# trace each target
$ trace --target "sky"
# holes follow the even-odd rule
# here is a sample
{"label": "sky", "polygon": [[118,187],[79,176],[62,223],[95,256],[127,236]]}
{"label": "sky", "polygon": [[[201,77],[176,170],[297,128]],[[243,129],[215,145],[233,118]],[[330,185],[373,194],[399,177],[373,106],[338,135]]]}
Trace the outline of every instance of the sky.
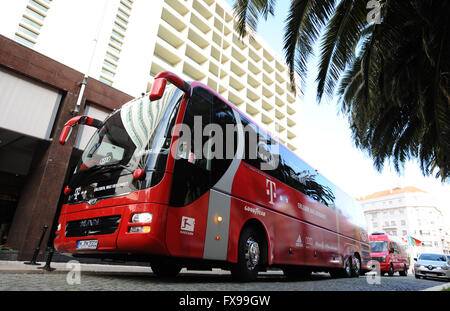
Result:
{"label": "sky", "polygon": [[[298,147],[297,154],[309,164],[342,189],[354,197],[360,197],[376,192],[396,187],[414,186],[427,192],[434,196],[439,207],[445,214],[448,228],[450,229],[450,183],[442,184],[439,179],[432,177],[424,177],[421,172],[419,164],[415,159],[406,163],[404,170],[400,176],[388,163],[380,173],[373,167],[373,161],[359,149],[354,146],[348,121],[344,115],[340,114],[335,98],[318,104],[316,100],[316,85],[315,81],[317,64],[317,58],[313,57],[309,62],[308,76],[303,87],[303,94],[299,102],[300,108],[296,116],[298,125]],[[282,0],[276,2],[275,17],[269,17],[267,21],[261,19],[258,25],[257,32],[273,50],[284,58],[283,45],[284,23],[289,7],[290,1]],[[231,7],[236,0],[226,0]]]}

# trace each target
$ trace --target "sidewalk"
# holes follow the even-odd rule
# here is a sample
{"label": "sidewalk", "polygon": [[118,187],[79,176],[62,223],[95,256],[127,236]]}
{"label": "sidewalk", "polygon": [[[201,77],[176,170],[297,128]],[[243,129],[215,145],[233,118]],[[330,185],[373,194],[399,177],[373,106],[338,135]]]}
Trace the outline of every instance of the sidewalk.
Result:
{"label": "sidewalk", "polygon": [[[27,265],[19,261],[10,261],[0,260],[0,273],[16,273],[39,274],[50,273],[48,274],[59,273],[67,273],[74,270],[75,266],[69,262],[52,262],[50,267],[56,269],[53,271],[47,271],[39,268],[45,267],[45,262],[37,262],[41,266]],[[150,265],[146,266],[125,265],[111,264],[95,264],[79,263],[81,273],[86,273],[93,274],[97,273],[102,274],[112,274],[131,275],[136,274],[140,275],[147,274],[153,275]],[[212,269],[212,271],[198,270],[200,271],[188,270],[184,267],[180,273],[199,274],[229,274],[229,272],[221,269]],[[272,272],[268,271],[267,274],[273,273],[278,274],[278,272]]]}
{"label": "sidewalk", "polygon": [[428,288],[422,291],[442,291],[444,289],[449,289],[450,287],[450,283],[445,283],[445,284],[432,287]]}
{"label": "sidewalk", "polygon": [[[74,265],[70,263],[52,262],[50,266],[51,268],[55,268],[56,270],[50,272],[42,269],[38,269],[38,267],[45,267],[45,262],[38,262],[41,266],[27,265],[19,261],[0,261],[0,273],[66,273],[75,269]],[[151,266],[134,266],[118,265],[96,264],[88,264],[80,263],[80,271],[83,273],[96,273],[119,274],[141,274],[145,273],[152,274]]]}
{"label": "sidewalk", "polygon": [[[41,266],[27,265],[19,261],[10,261],[0,260],[0,274],[5,273],[9,273],[14,274],[18,273],[33,274],[64,274],[79,268],[68,262],[69,263],[59,262],[51,263],[51,268],[55,268],[56,270],[50,272],[42,269],[38,269],[38,267],[44,267],[45,263],[43,262],[38,262]],[[119,275],[125,275],[129,276],[134,275],[153,275],[150,266],[137,266],[98,264],[92,264],[80,263],[79,270],[82,273],[92,274]],[[229,274],[229,272],[218,269],[213,269],[213,271],[194,271],[182,269],[181,273],[196,274],[198,273],[203,274]],[[450,288],[450,283],[444,283],[444,284],[424,289],[421,291],[440,291],[446,288]],[[279,274],[279,272],[273,271],[269,271],[264,274]]]}

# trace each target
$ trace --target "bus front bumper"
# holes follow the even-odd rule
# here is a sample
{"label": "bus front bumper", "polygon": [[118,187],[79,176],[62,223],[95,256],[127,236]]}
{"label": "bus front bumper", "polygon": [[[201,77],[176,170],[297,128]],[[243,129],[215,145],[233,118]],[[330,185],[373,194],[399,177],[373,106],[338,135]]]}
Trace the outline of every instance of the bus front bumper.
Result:
{"label": "bus front bumper", "polygon": [[[55,249],[59,252],[71,255],[96,255],[108,253],[113,254],[137,254],[160,255],[168,255],[165,240],[166,206],[161,204],[143,203],[99,208],[83,210],[78,207],[76,212],[70,212],[70,208],[64,208],[68,212],[60,216],[58,229],[56,233],[54,243]],[[136,214],[141,214],[137,217],[132,216]]]}

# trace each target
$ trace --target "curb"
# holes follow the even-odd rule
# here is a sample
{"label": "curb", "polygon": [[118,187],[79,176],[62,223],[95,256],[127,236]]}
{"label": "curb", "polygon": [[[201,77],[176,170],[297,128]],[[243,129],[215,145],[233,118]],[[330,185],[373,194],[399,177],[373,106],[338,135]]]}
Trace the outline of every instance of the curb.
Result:
{"label": "curb", "polygon": [[75,267],[69,263],[52,263],[50,267],[56,269],[53,271],[47,271],[39,268],[45,267],[45,262],[36,262],[40,265],[26,265],[21,262],[13,261],[0,261],[0,273],[7,273],[44,274],[56,274],[67,273],[78,268],[81,273],[92,274],[119,274],[130,275],[137,274],[141,275],[148,274],[153,274],[150,267],[117,265],[111,265],[89,264],[80,263],[79,267]]}
{"label": "curb", "polygon": [[445,283],[445,284],[432,287],[422,290],[423,291],[442,291],[444,289],[450,288],[450,283]]}
{"label": "curb", "polygon": [[[87,274],[116,275],[139,276],[155,276],[150,266],[138,266],[116,265],[87,264],[83,263],[79,263],[79,266],[75,266],[70,263],[52,263],[50,267],[56,269],[53,271],[48,271],[41,269],[37,269],[40,267],[44,267],[45,262],[38,262],[39,266],[26,265],[18,261],[0,261],[0,274],[14,274],[18,273],[29,274],[63,274],[79,269],[81,274]],[[199,271],[188,270],[184,267],[180,273],[185,274],[186,273],[190,275],[203,274],[216,274],[225,275],[230,272],[219,269],[214,269],[210,271],[199,270]]]}

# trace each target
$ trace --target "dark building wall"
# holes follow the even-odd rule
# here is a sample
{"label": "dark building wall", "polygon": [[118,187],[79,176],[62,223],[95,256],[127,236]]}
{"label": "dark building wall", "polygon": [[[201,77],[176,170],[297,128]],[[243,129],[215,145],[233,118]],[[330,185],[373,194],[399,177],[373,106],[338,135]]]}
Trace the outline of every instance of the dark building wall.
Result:
{"label": "dark building wall", "polygon": [[[73,111],[75,107],[83,78],[83,74],[0,35],[0,66],[7,70],[57,89],[63,94],[62,99],[54,124],[50,142],[40,142],[35,149],[30,172],[21,191],[20,197],[8,237],[8,241],[11,247],[19,251],[19,260],[25,260],[30,258],[39,240],[44,225],[52,225],[62,191],[77,132],[75,128],[68,142],[63,146],[58,143],[58,139],[65,122],[73,116]],[[82,109],[86,100],[111,111],[120,107],[133,98],[129,95],[124,93],[93,79],[89,78],[82,102]],[[50,231],[49,229],[42,244],[47,245]]]}

